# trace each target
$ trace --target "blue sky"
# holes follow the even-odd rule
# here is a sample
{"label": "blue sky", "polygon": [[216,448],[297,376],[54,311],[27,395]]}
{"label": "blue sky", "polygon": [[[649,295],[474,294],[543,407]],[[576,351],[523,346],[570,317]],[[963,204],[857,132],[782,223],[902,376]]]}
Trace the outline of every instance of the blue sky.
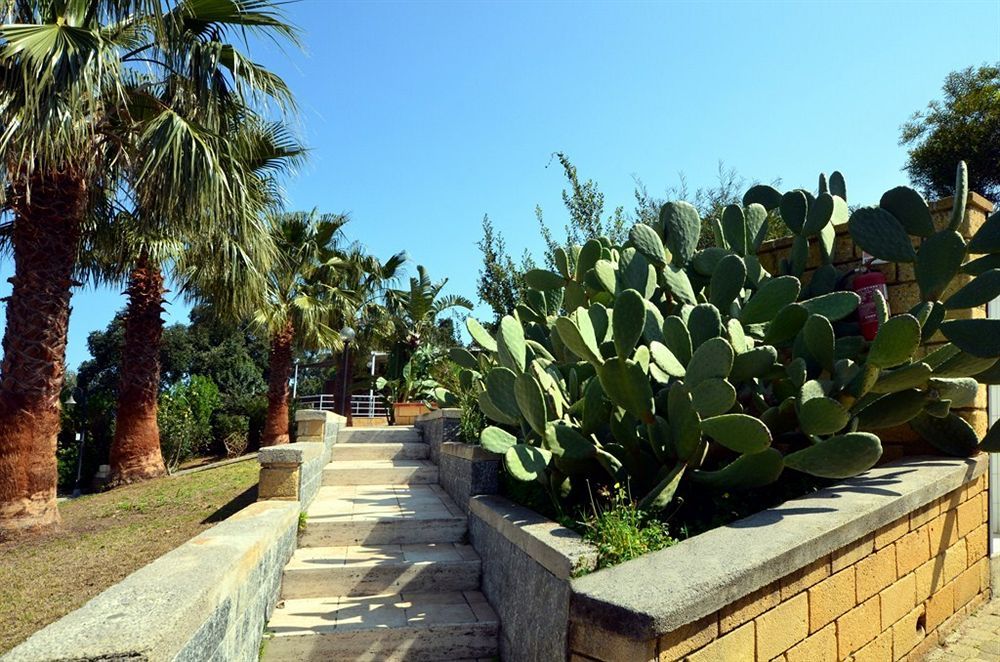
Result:
{"label": "blue sky", "polygon": [[[712,182],[720,158],[750,179],[782,179],[784,186],[813,188],[819,171],[844,171],[851,203],[876,201],[883,190],[904,182],[905,150],[897,144],[899,125],[939,93],[943,76],[955,69],[1000,59],[1000,2],[646,2],[642,3],[500,2],[346,2],[303,0],[286,11],[303,30],[305,54],[260,49],[255,56],[284,75],[300,100],[299,131],[312,150],[311,161],[288,186],[289,208],[351,213],[350,233],[381,257],[404,249],[436,277],[450,277],[448,291],[474,297],[479,255],[475,247],[483,214],[489,213],[514,253],[541,248],[533,208],[541,204],[550,223],[562,224],[562,174],[550,154],[567,152],[583,177],[598,181],[609,207],[632,204],[633,175],[641,178],[653,194],[663,192],[684,171],[692,187]],[[119,287],[75,293],[67,360],[72,369],[86,357],[86,333],[103,327],[123,302]],[[10,262],[0,263],[0,297],[9,293]],[[186,318],[186,307],[178,301],[167,306],[172,318]]]}

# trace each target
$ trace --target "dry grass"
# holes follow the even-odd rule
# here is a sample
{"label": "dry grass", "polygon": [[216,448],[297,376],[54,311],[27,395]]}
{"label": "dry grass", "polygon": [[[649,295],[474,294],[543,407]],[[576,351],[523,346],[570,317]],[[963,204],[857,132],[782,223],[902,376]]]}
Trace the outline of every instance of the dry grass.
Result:
{"label": "dry grass", "polygon": [[0,543],[0,654],[24,640],[34,632],[77,608],[108,587],[204,530],[256,500],[258,463],[247,461],[176,478],[164,478],[60,503],[62,528],[42,537]]}

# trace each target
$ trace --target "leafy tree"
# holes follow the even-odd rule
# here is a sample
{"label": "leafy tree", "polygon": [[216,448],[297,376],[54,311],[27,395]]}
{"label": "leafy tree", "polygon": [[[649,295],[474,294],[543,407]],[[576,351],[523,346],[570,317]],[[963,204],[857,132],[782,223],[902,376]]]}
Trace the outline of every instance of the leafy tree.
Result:
{"label": "leafy tree", "polygon": [[954,172],[959,161],[964,160],[968,165],[970,189],[994,200],[1000,197],[1000,63],[968,68],[948,74],[943,85],[943,99],[930,101],[925,109],[917,112],[901,128],[900,144],[909,147],[906,168],[912,182],[928,196],[949,196],[954,194]]}
{"label": "leafy tree", "polygon": [[553,154],[562,167],[569,185],[569,190],[564,189],[562,193],[563,202],[569,214],[569,218],[564,227],[565,237],[561,240],[556,238],[552,230],[544,220],[542,209],[536,205],[536,215],[545,245],[545,262],[550,269],[555,269],[554,253],[557,248],[566,248],[575,244],[582,244],[591,237],[608,236],[614,244],[624,241],[631,223],[623,207],[619,206],[610,215],[604,216],[604,195],[593,180],[580,181],[575,167],[564,153]]}
{"label": "leafy tree", "polygon": [[484,215],[482,223],[483,236],[477,243],[483,262],[479,272],[477,283],[477,294],[480,300],[491,308],[494,315],[494,325],[498,324],[500,319],[514,309],[520,301],[523,286],[523,273],[534,265],[522,265],[521,269],[515,264],[507,249],[503,235],[495,229],[488,215]]}
{"label": "leafy tree", "polygon": [[[244,186],[243,193],[220,210],[159,203],[162,197],[137,185],[137,204],[127,241],[117,241],[114,246],[125,248],[113,257],[109,271],[129,268],[127,296],[125,339],[115,438],[110,458],[112,484],[130,483],[162,475],[166,471],[160,449],[157,409],[160,365],[157,361],[163,328],[161,309],[165,268],[193,300],[213,300],[215,313],[235,323],[248,311],[247,301],[261,296],[251,290],[262,281],[253,274],[270,260],[275,249],[262,222],[264,212],[277,206],[272,180],[294,164],[305,152],[279,123],[264,123],[243,109],[236,116],[230,137],[233,147],[225,160],[229,176],[217,185]],[[182,200],[203,199],[203,184],[177,193]],[[136,165],[141,168],[145,160],[137,154]],[[154,229],[145,217],[155,217]]]}
{"label": "leafy tree", "polygon": [[268,336],[270,343],[268,377],[268,405],[262,444],[273,445],[289,442],[289,382],[293,368],[295,348],[340,350],[343,344],[338,329],[330,324],[356,308],[359,303],[354,293],[341,288],[343,272],[359,270],[361,266],[350,262],[342,229],[349,219],[343,215],[298,212],[275,215],[270,218],[270,233],[279,253],[265,275],[266,293],[254,316],[254,323]]}

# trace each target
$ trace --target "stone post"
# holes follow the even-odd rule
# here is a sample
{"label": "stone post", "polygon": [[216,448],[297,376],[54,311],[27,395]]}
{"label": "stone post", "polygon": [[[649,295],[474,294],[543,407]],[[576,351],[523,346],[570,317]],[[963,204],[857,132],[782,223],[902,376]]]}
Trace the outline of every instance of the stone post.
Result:
{"label": "stone post", "polygon": [[322,482],[322,471],[330,459],[340,428],[344,422],[344,417],[323,410],[300,410],[295,413],[296,427],[296,443],[287,444],[262,448],[257,456],[261,467],[258,489],[258,500],[295,500],[301,502],[303,511],[314,497]]}

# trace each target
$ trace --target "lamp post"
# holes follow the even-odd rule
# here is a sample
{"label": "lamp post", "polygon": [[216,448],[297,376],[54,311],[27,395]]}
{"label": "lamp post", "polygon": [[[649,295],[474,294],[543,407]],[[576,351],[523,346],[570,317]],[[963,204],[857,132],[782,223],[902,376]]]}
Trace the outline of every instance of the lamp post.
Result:
{"label": "lamp post", "polygon": [[347,419],[347,425],[351,426],[351,406],[348,400],[349,382],[350,378],[348,371],[350,344],[356,337],[356,333],[354,329],[345,325],[340,332],[340,338],[344,342],[343,357],[342,390],[342,394],[341,404],[343,411],[341,412]]}
{"label": "lamp post", "polygon": [[[85,442],[86,424],[86,392],[77,386],[67,399],[65,405],[71,410],[79,403],[81,414],[84,418],[84,423],[80,431],[75,433],[75,438],[79,442],[78,449],[78,461],[76,481],[72,495],[73,498],[79,497],[82,493],[81,485],[82,473],[83,451]],[[79,402],[73,395],[79,395]]]}

